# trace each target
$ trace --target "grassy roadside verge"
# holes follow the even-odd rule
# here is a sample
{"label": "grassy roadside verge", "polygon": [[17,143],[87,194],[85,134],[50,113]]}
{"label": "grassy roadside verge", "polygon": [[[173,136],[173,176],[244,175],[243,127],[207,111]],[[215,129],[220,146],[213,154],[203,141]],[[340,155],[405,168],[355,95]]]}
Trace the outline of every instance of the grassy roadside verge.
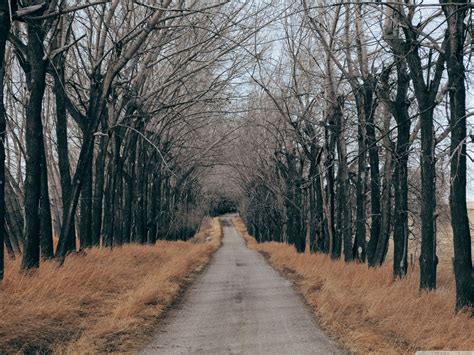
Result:
{"label": "grassy roadside verge", "polygon": [[405,280],[393,281],[390,265],[373,270],[362,264],[347,264],[342,261],[334,261],[323,255],[297,254],[293,247],[279,243],[267,243],[259,244],[248,233],[242,220],[234,219],[234,225],[246,241],[248,247],[262,253],[273,267],[290,277],[312,308],[321,326],[351,352],[363,354],[370,353],[391,354],[412,353],[418,350],[474,350],[474,320],[465,314],[455,315],[454,310],[455,298],[453,277],[449,270],[439,270],[438,291],[430,293],[423,293],[418,290],[418,274],[412,271]]}
{"label": "grassy roadside verge", "polygon": [[83,353],[121,352],[135,352],[150,340],[163,313],[180,294],[184,286],[190,283],[209,261],[212,254],[221,245],[222,229],[218,218],[206,221],[197,236],[188,242],[176,242],[158,241],[155,246],[129,245],[111,250],[97,249],[88,250],[85,256],[77,255],[69,257],[63,267],[59,269],[55,262],[44,262],[37,275],[25,276],[19,272],[19,262],[10,262],[4,282],[0,287],[0,353],[30,352]]}

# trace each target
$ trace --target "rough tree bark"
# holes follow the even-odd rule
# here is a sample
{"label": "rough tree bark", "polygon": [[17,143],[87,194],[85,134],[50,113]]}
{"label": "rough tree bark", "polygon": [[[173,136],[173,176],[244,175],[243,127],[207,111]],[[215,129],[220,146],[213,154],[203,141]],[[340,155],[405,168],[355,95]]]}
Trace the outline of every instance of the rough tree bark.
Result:
{"label": "rough tree bark", "polygon": [[409,78],[406,68],[406,64],[400,57],[397,64],[397,91],[396,100],[391,106],[391,111],[397,123],[397,137],[394,176],[393,182],[395,203],[394,218],[394,248],[393,271],[395,277],[402,278],[406,275],[408,266],[408,238],[409,234],[408,221],[408,163],[410,144],[410,130],[411,122],[408,110],[410,105],[407,96],[409,84]]}
{"label": "rough tree bark", "polygon": [[102,223],[103,211],[103,202],[105,179],[105,162],[109,137],[104,134],[100,135],[98,153],[95,162],[95,173],[94,188],[92,210],[92,236],[91,238],[92,246],[99,246],[101,242]]}
{"label": "rough tree bark", "polygon": [[464,55],[464,47],[466,28],[464,22],[468,9],[467,4],[471,1],[445,0],[441,2],[448,26],[448,33],[446,51],[446,60],[449,84],[451,143],[450,147],[451,159],[450,201],[451,221],[453,233],[454,249],[454,269],[456,284],[456,308],[474,307],[474,272],[472,264],[470,228],[466,200],[466,97]]}
{"label": "rough tree bark", "polygon": [[379,242],[381,230],[381,216],[380,193],[379,151],[376,136],[376,130],[374,114],[375,109],[374,98],[374,85],[370,77],[366,84],[366,92],[365,97],[369,99],[366,103],[367,107],[365,111],[369,110],[369,114],[366,115],[367,119],[367,140],[370,168],[370,189],[371,211],[371,220],[370,237],[367,248],[367,257],[368,265],[372,267],[376,266],[375,257],[377,246]]}
{"label": "rough tree bark", "polygon": [[90,163],[85,168],[82,176],[83,184],[81,191],[80,210],[80,249],[83,250],[91,247],[92,243],[92,204],[93,182],[92,175],[93,169],[92,158],[89,158]]}
{"label": "rough tree bark", "polygon": [[[56,136],[57,142],[58,164],[60,178],[62,202],[62,206],[63,214],[69,202],[71,191],[71,180],[69,156],[68,141],[68,124],[67,119],[66,96],[64,90],[65,79],[64,56],[61,54],[56,56],[53,61],[54,69],[54,88],[56,108]],[[75,231],[75,223],[73,218],[66,248],[67,252],[76,250]],[[62,27],[59,31],[53,43],[53,48],[60,48],[63,41],[62,32]]]}
{"label": "rough tree bark", "polygon": [[4,243],[6,226],[5,228],[5,186],[6,182],[5,173],[5,150],[6,128],[6,113],[4,103],[3,89],[5,68],[5,53],[7,37],[10,31],[10,17],[8,0],[4,0],[0,2],[0,89],[1,87],[0,96],[0,281],[3,280],[4,274]]}
{"label": "rough tree bark", "polygon": [[27,115],[25,136],[26,144],[26,169],[25,192],[25,244],[22,262],[22,269],[26,270],[39,267],[40,248],[41,228],[40,207],[42,195],[41,186],[42,174],[42,170],[47,168],[42,166],[42,155],[44,155],[44,150],[42,116],[42,108],[43,100],[46,84],[45,80],[46,72],[46,62],[44,59],[43,40],[44,36],[43,29],[40,23],[36,22],[28,23],[27,34],[28,38],[27,53],[28,60],[26,73],[27,77],[29,97],[26,110],[26,117]]}

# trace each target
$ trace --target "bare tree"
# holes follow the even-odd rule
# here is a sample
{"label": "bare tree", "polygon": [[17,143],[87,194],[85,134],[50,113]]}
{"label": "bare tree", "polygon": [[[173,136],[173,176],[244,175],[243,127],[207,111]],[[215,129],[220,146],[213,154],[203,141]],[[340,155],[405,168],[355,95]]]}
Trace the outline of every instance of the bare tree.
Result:
{"label": "bare tree", "polygon": [[467,137],[466,130],[466,96],[464,58],[464,47],[466,35],[466,26],[464,21],[468,12],[467,1],[459,3],[447,0],[440,2],[446,18],[447,26],[446,62],[449,82],[450,117],[451,142],[450,147],[451,163],[450,200],[451,220],[454,243],[454,269],[456,284],[456,308],[474,307],[474,274],[472,264],[470,229],[466,203],[466,141]]}

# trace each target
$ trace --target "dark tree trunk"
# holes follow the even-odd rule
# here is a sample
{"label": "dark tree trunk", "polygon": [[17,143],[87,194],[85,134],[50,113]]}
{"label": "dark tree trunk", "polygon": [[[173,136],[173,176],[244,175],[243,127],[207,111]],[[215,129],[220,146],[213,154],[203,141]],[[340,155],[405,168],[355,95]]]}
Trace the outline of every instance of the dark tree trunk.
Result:
{"label": "dark tree trunk", "polygon": [[[456,309],[467,307],[472,309],[474,305],[474,272],[472,264],[470,228],[466,202],[466,97],[464,57],[465,28],[464,21],[468,8],[467,9],[468,0],[461,1],[464,5],[449,5],[455,1],[449,0],[443,0],[443,10],[447,19],[448,27],[448,40],[446,54],[446,60],[448,72],[450,105],[451,113],[450,121],[451,135],[451,143],[450,150],[451,156],[450,205],[454,247],[454,269],[456,285]],[[455,3],[460,3],[456,0]]]}
{"label": "dark tree trunk", "polygon": [[114,176],[114,194],[113,207],[114,219],[113,232],[114,244],[119,246],[123,244],[122,225],[121,220],[122,222],[122,194],[123,184],[122,173],[123,171],[122,160],[120,156],[121,142],[121,137],[122,132],[116,132],[114,135],[114,167],[115,171]]}
{"label": "dark tree trunk", "polygon": [[162,189],[162,214],[163,212],[162,219],[162,236],[167,240],[169,236],[170,224],[170,215],[169,211],[171,211],[171,206],[170,199],[171,194],[169,180],[169,176],[165,175],[163,182]]}
{"label": "dark tree trunk", "polygon": [[132,242],[134,238],[132,237],[133,213],[133,199],[134,195],[135,175],[136,151],[137,140],[136,138],[137,136],[134,131],[129,137],[129,149],[126,150],[128,155],[126,161],[126,172],[124,181],[125,183],[123,209],[124,207],[123,216],[123,235],[127,242]]}
{"label": "dark tree trunk", "polygon": [[407,95],[409,84],[409,76],[408,76],[405,62],[400,59],[397,65],[397,93],[396,102],[391,104],[391,111],[397,123],[397,140],[394,175],[393,180],[395,205],[394,208],[394,248],[393,269],[394,277],[398,278],[402,278],[406,275],[408,266],[408,238],[409,234],[408,221],[408,163],[410,143],[410,130],[411,122],[408,110],[409,106]]}
{"label": "dark tree trunk", "polygon": [[335,225],[335,197],[334,193],[335,185],[334,173],[335,153],[339,132],[337,122],[341,121],[342,113],[341,106],[339,100],[336,100],[333,104],[331,113],[328,121],[329,125],[326,129],[327,152],[326,167],[327,174],[326,178],[327,182],[327,209],[328,231],[329,237],[331,241],[330,246],[331,257],[334,259],[339,259],[342,251],[342,238],[341,234],[336,232]]}
{"label": "dark tree trunk", "polygon": [[344,130],[343,115],[342,116],[343,101],[343,97],[338,97],[338,113],[335,117],[335,122],[337,134],[338,167],[337,181],[338,201],[338,211],[339,215],[337,227],[338,231],[342,238],[344,254],[344,259],[347,263],[353,260],[352,229],[352,211],[349,187],[349,174],[347,162],[347,145],[343,134]]}
{"label": "dark tree trunk", "polygon": [[[143,171],[142,169],[143,181],[143,185],[141,186],[142,190],[142,204],[141,202],[142,210],[142,221],[144,229],[143,233],[144,243],[149,242],[148,235],[149,237],[148,213],[149,213],[148,208],[148,190],[149,186],[147,182],[148,182],[148,172],[150,168],[149,159],[148,146],[148,142],[147,144],[144,140],[143,145],[145,149],[144,152]],[[175,229],[179,231],[179,228]],[[178,241],[178,238],[174,239]],[[173,211],[175,210],[170,210]],[[172,213],[174,212],[169,212]],[[178,227],[180,226],[175,226]]]}
{"label": "dark tree trunk", "polygon": [[316,193],[316,189],[319,188],[316,184],[317,176],[319,172],[318,165],[319,160],[317,158],[319,155],[320,148],[313,146],[311,148],[310,163],[308,179],[310,182],[308,190],[309,198],[308,197],[309,207],[309,232],[310,252],[313,253],[317,251],[318,230],[319,220],[317,213]]}
{"label": "dark tree trunk", "polygon": [[[149,183],[150,187],[149,192],[149,196],[150,207],[148,215],[148,228],[149,230],[147,239],[150,244],[155,244],[157,237],[157,221],[158,209],[157,207],[159,203],[159,194],[158,196],[160,182],[157,174],[152,173],[148,175],[150,180]],[[158,162],[158,158],[157,159],[155,155],[154,161],[156,165]]]}
{"label": "dark tree trunk", "polygon": [[323,202],[322,187],[321,170],[318,163],[318,171],[314,183],[314,187],[316,199],[316,215],[315,219],[316,233],[316,251],[324,253],[328,253],[328,249],[325,242],[327,241],[324,225],[324,217]]}
{"label": "dark tree trunk", "polygon": [[285,177],[286,191],[287,197],[286,195],[285,203],[287,218],[287,225],[288,243],[295,246],[298,253],[304,252],[306,235],[303,227],[304,223],[301,209],[302,205],[301,186],[301,180],[298,176],[297,161],[296,156],[291,153],[285,154],[286,162],[286,167],[280,163],[280,169]]}
{"label": "dark tree trunk", "polygon": [[376,129],[374,117],[375,108],[374,99],[374,85],[370,79],[365,85],[365,110],[367,121],[367,138],[370,168],[370,189],[371,211],[371,218],[370,237],[367,249],[367,260],[369,266],[376,266],[375,259],[375,255],[381,232],[381,217],[380,192],[379,152],[376,137]]}
{"label": "dark tree trunk", "polygon": [[433,112],[428,106],[420,106],[422,113],[420,118],[421,120],[421,173],[422,177],[421,196],[421,209],[422,231],[422,237],[420,257],[420,288],[423,289],[431,290],[436,288],[436,271],[437,267],[436,244],[435,209],[436,204],[435,193],[435,162],[433,140]]}
{"label": "dark tree trunk", "polygon": [[[66,105],[67,99],[65,91],[65,56],[61,53],[54,57],[53,61],[54,69],[52,72],[54,79],[54,86],[53,88],[55,96],[56,116],[56,130],[57,146],[58,166],[60,178],[62,205],[62,213],[63,215],[69,203],[71,191],[71,179],[68,144],[68,134],[67,107]],[[64,19],[60,19],[52,41],[53,51],[61,48],[65,41]],[[76,251],[76,231],[74,217],[66,245],[66,252],[72,251]]]}
{"label": "dark tree trunk", "polygon": [[5,171],[6,179],[5,193],[6,215],[6,221],[9,233],[9,237],[12,241],[12,245],[16,250],[17,254],[20,255],[21,251],[20,246],[23,246],[23,237],[24,223],[21,203],[16,195],[16,192],[12,185],[13,179],[7,170]]}
{"label": "dark tree trunk", "polygon": [[22,262],[22,269],[26,270],[39,267],[40,249],[41,223],[40,215],[42,163],[42,154],[44,154],[43,129],[42,120],[42,104],[46,85],[45,81],[46,69],[46,64],[43,59],[44,54],[43,49],[43,32],[40,23],[35,22],[28,24],[28,70],[26,74],[28,83],[29,98],[26,111],[26,128],[25,132],[26,148],[25,211],[25,241],[24,252]]}
{"label": "dark tree trunk", "polygon": [[136,170],[136,183],[135,187],[136,191],[136,198],[134,206],[135,234],[135,240],[137,243],[144,244],[146,240],[146,236],[145,229],[146,220],[144,220],[144,195],[143,186],[145,182],[144,179],[145,167],[145,148],[144,143],[142,138],[139,139],[137,154],[137,162],[135,166]]}
{"label": "dark tree trunk", "polygon": [[101,242],[102,223],[103,211],[103,202],[105,178],[105,172],[104,174],[106,156],[108,143],[108,136],[103,133],[100,137],[99,150],[95,162],[95,170],[94,189],[92,209],[92,246],[99,246]]}
{"label": "dark tree trunk", "polygon": [[366,173],[367,163],[366,140],[366,116],[365,112],[366,108],[364,94],[364,92],[360,92],[363,88],[359,88],[359,92],[356,93],[356,101],[359,121],[358,124],[358,168],[356,188],[356,230],[353,248],[353,257],[356,261],[365,262],[366,258]]}
{"label": "dark tree trunk", "polygon": [[[92,165],[93,167],[92,160],[93,151],[91,151],[91,156],[89,159],[90,163],[85,167],[82,178],[83,182],[82,183],[81,195],[80,208],[80,249],[83,250],[91,247],[92,243],[92,237],[91,239],[92,231]],[[85,131],[84,134],[88,134]]]}
{"label": "dark tree trunk", "polygon": [[391,229],[392,217],[392,185],[393,145],[390,136],[390,132],[391,116],[390,111],[386,109],[385,116],[384,129],[382,133],[384,137],[383,140],[385,148],[385,160],[383,172],[383,179],[381,203],[381,231],[376,248],[373,263],[374,261],[374,266],[380,266],[384,263],[388,249]]}
{"label": "dark tree trunk", "polygon": [[115,177],[113,154],[110,154],[109,156],[106,174],[107,178],[107,182],[105,190],[104,205],[103,230],[103,245],[107,247],[113,247],[113,234],[114,216],[114,211],[113,206]]}
{"label": "dark tree trunk", "polygon": [[5,216],[6,212],[5,203],[5,186],[6,182],[5,175],[5,152],[6,130],[6,113],[4,103],[4,97],[3,93],[5,68],[5,51],[7,38],[10,30],[10,19],[7,1],[2,1],[0,8],[0,89],[1,87],[0,96],[0,281],[3,280],[4,274],[4,243],[6,226],[5,225]]}
{"label": "dark tree trunk", "polygon": [[[62,56],[59,56],[55,61],[55,69],[54,86],[56,109],[56,117],[57,115],[56,126],[57,149],[58,157],[58,165],[60,176],[62,204],[63,215],[69,203],[71,191],[71,180],[69,156],[68,141],[68,136],[66,102],[64,90],[64,65]],[[75,222],[73,218],[72,224],[66,245],[66,252],[72,251],[76,250]]]}
{"label": "dark tree trunk", "polygon": [[298,253],[302,253],[305,251],[306,243],[306,236],[304,218],[302,211],[303,206],[302,201],[301,179],[297,177],[297,182],[295,186],[295,204],[294,208],[295,220],[295,246]]}
{"label": "dark tree trunk", "polygon": [[48,175],[46,157],[46,151],[44,146],[44,142],[42,142],[41,161],[41,186],[40,209],[41,238],[40,243],[41,256],[43,260],[48,260],[54,258],[54,252],[52,234],[53,234],[52,227],[52,223],[50,203],[48,187]]}
{"label": "dark tree trunk", "polygon": [[161,200],[162,178],[162,173],[161,158],[158,156],[157,161],[155,176],[154,180],[155,184],[155,190],[154,194],[155,204],[155,215],[154,222],[156,229],[155,241],[160,238],[161,214]]}

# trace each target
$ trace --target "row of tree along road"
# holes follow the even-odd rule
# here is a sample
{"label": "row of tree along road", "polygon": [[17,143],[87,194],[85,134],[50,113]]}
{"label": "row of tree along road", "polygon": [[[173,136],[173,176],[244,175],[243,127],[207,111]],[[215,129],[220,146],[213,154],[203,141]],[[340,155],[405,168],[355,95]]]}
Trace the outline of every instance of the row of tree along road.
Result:
{"label": "row of tree along road", "polygon": [[366,263],[371,267],[381,266],[387,258],[391,236],[393,241],[393,276],[404,279],[409,269],[409,255],[419,255],[420,289],[435,290],[438,261],[437,250],[437,225],[451,223],[454,255],[452,261],[456,284],[456,308],[474,306],[474,277],[471,240],[466,197],[468,147],[470,142],[467,132],[469,112],[466,85],[471,82],[472,24],[472,5],[467,1],[443,1],[427,4],[421,1],[355,1],[285,2],[285,15],[278,24],[278,40],[268,33],[261,33],[261,41],[274,39],[278,44],[278,57],[275,47],[268,51],[272,56],[271,61],[260,50],[256,65],[250,72],[254,85],[248,108],[252,112],[247,133],[240,139],[241,153],[236,159],[240,184],[245,195],[242,211],[250,232],[260,241],[285,241],[294,245],[298,252],[304,252],[308,240],[310,251],[330,254],[333,258]]}
{"label": "row of tree along road", "polygon": [[232,81],[241,73],[246,62],[239,54],[256,30],[250,23],[260,10],[245,3],[233,4],[228,1],[135,1],[101,0],[87,2],[46,0],[11,1],[1,0],[0,5],[0,45],[2,92],[0,103],[0,280],[4,275],[4,245],[10,258],[21,257],[23,271],[36,270],[42,260],[56,258],[61,265],[69,253],[97,246],[110,247],[132,242],[153,243],[158,239],[186,239],[193,235],[208,210],[208,203],[201,183],[202,177],[224,144],[226,126],[219,124],[226,106],[231,105],[235,96]]}
{"label": "row of tree along road", "polygon": [[[435,290],[437,270],[437,227],[444,218],[451,223],[458,309],[474,305],[474,278],[469,221],[466,202],[469,109],[466,86],[471,81],[472,5],[468,0],[443,0],[436,4],[419,1],[324,1],[288,0],[279,2],[194,0],[129,1],[99,0],[82,4],[76,1],[2,0],[0,6],[1,103],[0,107],[0,278],[4,273],[4,246],[9,257],[21,257],[23,271],[35,270],[43,259],[56,258],[62,264],[69,252],[96,246],[111,247],[130,242],[153,243],[158,239],[186,239],[194,233],[212,201],[219,201],[219,185],[234,181],[240,188],[240,208],[251,233],[260,241],[272,240],[293,243],[299,252],[309,249],[375,267],[385,263],[393,234],[393,277],[406,277],[411,252],[419,253],[420,289]],[[226,191],[226,196],[212,208],[215,213],[234,210],[235,191]],[[231,177],[223,175],[233,168]]]}

